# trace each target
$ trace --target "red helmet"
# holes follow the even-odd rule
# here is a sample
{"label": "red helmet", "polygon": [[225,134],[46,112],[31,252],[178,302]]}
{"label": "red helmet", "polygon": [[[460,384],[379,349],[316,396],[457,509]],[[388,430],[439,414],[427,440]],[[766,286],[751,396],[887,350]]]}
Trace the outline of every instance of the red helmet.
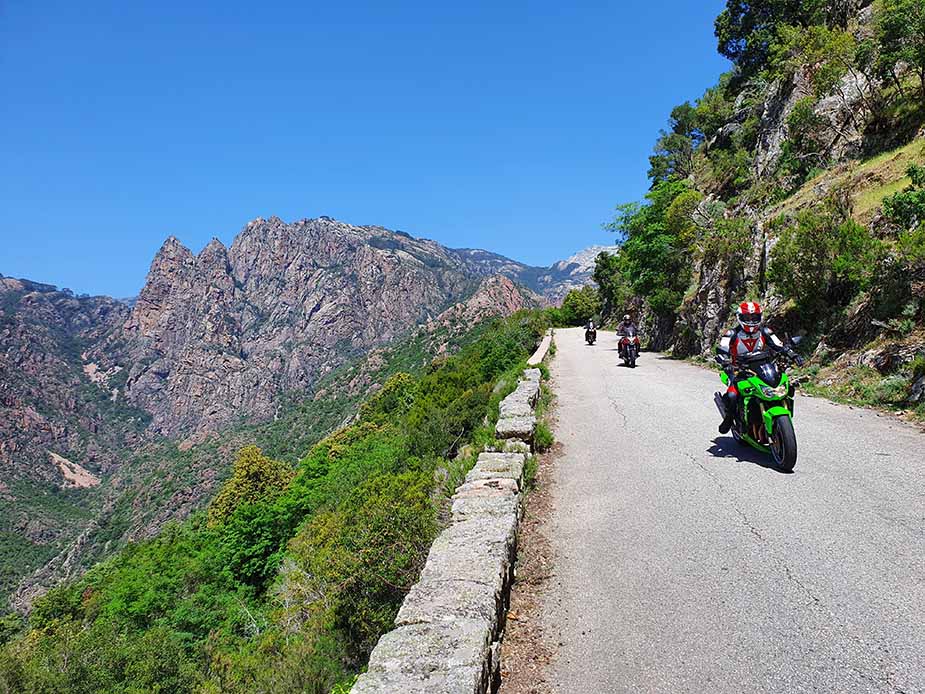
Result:
{"label": "red helmet", "polygon": [[762,311],[760,305],[756,302],[742,302],[739,307],[737,316],[739,324],[746,333],[753,334],[760,330],[762,322]]}

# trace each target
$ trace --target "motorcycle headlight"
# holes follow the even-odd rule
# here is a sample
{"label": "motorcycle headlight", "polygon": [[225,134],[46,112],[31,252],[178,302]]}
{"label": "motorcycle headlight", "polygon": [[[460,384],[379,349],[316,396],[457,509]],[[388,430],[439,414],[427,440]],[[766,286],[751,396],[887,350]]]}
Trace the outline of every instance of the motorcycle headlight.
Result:
{"label": "motorcycle headlight", "polygon": [[766,386],[762,387],[762,392],[766,397],[771,398],[778,398],[783,397],[788,393],[788,389],[784,384],[775,388],[770,387]]}

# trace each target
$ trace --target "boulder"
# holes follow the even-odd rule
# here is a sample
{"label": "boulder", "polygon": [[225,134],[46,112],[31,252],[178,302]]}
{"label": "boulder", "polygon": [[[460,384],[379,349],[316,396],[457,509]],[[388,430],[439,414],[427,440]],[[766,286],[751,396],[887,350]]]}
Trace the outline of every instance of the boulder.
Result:
{"label": "boulder", "polygon": [[925,401],[925,376],[920,377],[912,384],[908,401],[914,403]]}

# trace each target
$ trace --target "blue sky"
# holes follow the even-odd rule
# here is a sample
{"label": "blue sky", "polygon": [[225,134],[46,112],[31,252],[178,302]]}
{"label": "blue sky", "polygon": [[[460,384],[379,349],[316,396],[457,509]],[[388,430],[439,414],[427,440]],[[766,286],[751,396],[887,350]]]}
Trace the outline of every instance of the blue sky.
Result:
{"label": "blue sky", "polygon": [[48,282],[79,292],[129,296],[139,291],[154,253],[171,233],[197,252],[214,235],[228,244],[249,219],[276,215],[288,220],[326,215],[357,224],[377,224],[456,246],[480,247],[545,266],[588,245],[611,241],[600,228],[616,204],[639,198],[646,190],[647,155],[672,106],[700,95],[728,65],[716,53],[711,24],[723,1],[653,0],[646,2],[351,2],[41,2],[0,0],[0,273]]}

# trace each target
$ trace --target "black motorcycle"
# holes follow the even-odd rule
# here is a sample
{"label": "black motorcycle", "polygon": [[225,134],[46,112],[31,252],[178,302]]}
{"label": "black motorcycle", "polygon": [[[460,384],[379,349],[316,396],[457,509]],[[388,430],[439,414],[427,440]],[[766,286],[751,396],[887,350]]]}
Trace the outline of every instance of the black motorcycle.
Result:
{"label": "black motorcycle", "polygon": [[587,328],[585,334],[585,339],[588,345],[593,345],[596,340],[596,329],[592,328]]}

